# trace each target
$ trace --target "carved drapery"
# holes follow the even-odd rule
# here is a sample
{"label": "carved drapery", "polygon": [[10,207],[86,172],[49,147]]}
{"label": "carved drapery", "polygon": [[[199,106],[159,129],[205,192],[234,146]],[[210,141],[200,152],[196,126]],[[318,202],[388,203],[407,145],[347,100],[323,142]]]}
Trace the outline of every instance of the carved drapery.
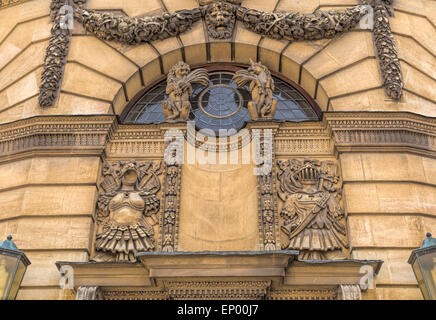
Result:
{"label": "carved drapery", "polygon": [[[73,0],[74,12],[74,18],[82,24],[88,31],[93,33],[101,39],[117,41],[133,45],[139,43],[165,39],[176,36],[188,30],[197,21],[204,17],[210,38],[216,39],[230,39],[232,34],[235,20],[239,20],[249,29],[259,34],[275,39],[285,39],[290,41],[332,38],[355,27],[363,16],[368,12],[367,6],[359,5],[344,10],[324,11],[318,10],[311,14],[302,14],[295,12],[279,12],[271,13],[240,7],[240,0],[216,1],[200,0],[200,7],[189,10],[181,10],[171,14],[166,12],[159,16],[140,18],[132,18],[124,16],[117,16],[109,12],[102,12],[86,9],[81,6],[86,0]],[[51,6],[51,15],[53,22],[52,34],[46,55],[40,90],[39,102],[42,107],[49,107],[54,105],[61,85],[63,73],[71,37],[71,30],[60,28],[60,18],[65,19],[59,13],[59,8],[69,0],[53,0]],[[373,0],[372,4],[375,10],[373,34],[384,86],[389,97],[395,100],[401,99],[403,83],[395,45],[389,25],[389,16],[392,0]]]}
{"label": "carved drapery", "polygon": [[105,161],[103,168],[103,179],[97,204],[96,221],[98,226],[95,244],[96,254],[94,261],[136,261],[136,252],[151,251],[155,249],[154,225],[158,222],[156,215],[160,208],[160,200],[156,195],[161,187],[159,176],[161,172],[161,161],[123,161],[113,162]]}
{"label": "carved drapery", "polygon": [[345,221],[345,214],[341,206],[341,195],[342,189],[337,172],[337,166],[332,162],[306,159],[301,161],[296,159],[292,159],[285,161],[278,161],[278,194],[283,203],[280,213],[282,223],[281,229],[287,241],[282,244],[283,249],[300,250],[300,259],[309,260],[322,260],[327,259],[327,253],[331,251],[342,250],[345,257],[349,258],[349,246]]}

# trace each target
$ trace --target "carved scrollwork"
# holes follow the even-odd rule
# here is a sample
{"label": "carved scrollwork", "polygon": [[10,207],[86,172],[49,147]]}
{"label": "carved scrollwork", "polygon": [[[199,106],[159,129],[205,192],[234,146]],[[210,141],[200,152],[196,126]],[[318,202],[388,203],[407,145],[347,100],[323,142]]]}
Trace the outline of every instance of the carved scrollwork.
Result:
{"label": "carved scrollwork", "polygon": [[95,246],[97,254],[94,260],[99,261],[113,260],[118,261],[136,261],[135,253],[154,250],[155,244],[153,225],[158,224],[156,215],[159,211],[160,201],[156,194],[162,186],[158,177],[161,173],[161,163],[157,161],[138,162],[134,161],[121,161],[112,163],[106,160],[103,169],[104,180],[101,184],[102,190],[99,195],[97,206],[96,217],[98,227]]}
{"label": "carved scrollwork", "polygon": [[284,12],[270,13],[242,7],[238,8],[237,13],[237,19],[243,23],[245,27],[259,34],[275,39],[284,39],[292,41],[301,40],[314,40],[332,38],[355,27],[363,16],[368,13],[367,6],[355,6],[348,9],[331,11],[326,12],[318,10],[311,14],[302,14],[295,12]]}
{"label": "carved scrollwork", "polygon": [[193,92],[192,85],[194,83],[199,83],[205,86],[209,85],[209,78],[207,70],[203,69],[197,69],[191,72],[189,65],[181,61],[172,67],[168,74],[167,81],[166,93],[169,97],[169,101],[162,101],[162,108],[166,121],[185,121],[188,119],[191,108],[190,98]]}
{"label": "carved scrollwork", "polygon": [[250,82],[249,89],[251,93],[252,99],[247,106],[251,116],[252,120],[265,119],[273,119],[277,106],[277,100],[273,100],[274,82],[271,76],[271,74],[267,67],[263,65],[259,62],[255,63],[250,58],[251,66],[246,70],[241,70],[235,73],[234,78],[233,78],[238,87],[241,87]]}
{"label": "carved scrollwork", "polygon": [[301,161],[294,159],[284,161],[278,161],[278,175],[279,187],[278,194],[283,203],[280,213],[282,221],[281,229],[287,239],[283,245],[283,249],[289,249],[300,250],[300,259],[311,260],[324,260],[328,251],[342,250],[345,256],[349,256],[348,249],[349,247],[345,222],[345,215],[340,203],[341,197],[341,188],[339,177],[336,173],[336,165],[329,161],[306,160]]}

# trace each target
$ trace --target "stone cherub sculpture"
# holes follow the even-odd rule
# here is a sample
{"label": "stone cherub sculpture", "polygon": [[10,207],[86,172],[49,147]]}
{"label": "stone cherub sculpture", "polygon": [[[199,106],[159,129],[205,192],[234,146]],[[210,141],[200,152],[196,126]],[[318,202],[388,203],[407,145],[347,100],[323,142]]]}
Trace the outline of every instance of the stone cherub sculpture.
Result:
{"label": "stone cherub sculpture", "polygon": [[99,195],[96,214],[97,226],[98,226],[95,245],[96,253],[93,261],[136,261],[135,253],[145,251],[152,251],[155,247],[154,231],[153,227],[157,222],[156,215],[160,207],[160,201],[156,194],[160,190],[161,184],[158,176],[161,172],[161,163],[149,161],[145,162],[127,161],[121,161],[113,163],[106,161],[102,170],[104,178],[101,184],[102,190]]}
{"label": "stone cherub sculpture", "polygon": [[207,70],[200,68],[191,72],[189,65],[184,62],[179,62],[171,68],[168,74],[167,81],[166,93],[169,97],[169,101],[162,101],[162,108],[166,121],[187,121],[191,107],[190,98],[192,94],[192,83],[199,83],[206,87],[209,83],[209,78]]}
{"label": "stone cherub sculpture", "polygon": [[327,259],[327,252],[341,250],[345,257],[349,259],[349,246],[345,223],[345,214],[340,205],[341,191],[339,180],[334,163],[328,161],[302,160],[291,159],[286,161],[278,161],[279,170],[278,175],[279,187],[278,194],[283,203],[280,213],[282,224],[281,229],[285,236],[282,245],[283,249],[300,250],[300,259],[311,260],[320,260]]}
{"label": "stone cherub sculpture", "polygon": [[273,92],[275,88],[274,81],[271,76],[271,74],[267,67],[258,62],[253,62],[250,58],[251,66],[246,70],[241,70],[236,72],[233,78],[238,87],[242,87],[251,81],[249,88],[252,97],[252,101],[248,102],[248,107],[252,120],[264,119],[273,119],[277,106],[277,100],[273,100]]}

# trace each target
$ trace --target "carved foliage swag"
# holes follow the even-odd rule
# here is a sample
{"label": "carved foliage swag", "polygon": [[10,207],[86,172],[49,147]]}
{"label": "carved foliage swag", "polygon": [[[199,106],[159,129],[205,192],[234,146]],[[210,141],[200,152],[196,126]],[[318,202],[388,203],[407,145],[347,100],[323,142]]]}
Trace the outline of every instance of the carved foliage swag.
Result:
{"label": "carved foliage swag", "polygon": [[[302,14],[295,12],[278,12],[270,13],[239,6],[242,1],[236,0],[212,1],[200,0],[200,7],[189,10],[180,10],[173,13],[166,12],[158,16],[139,18],[135,18],[87,9],[82,6],[87,0],[52,0],[51,7],[51,16],[53,23],[50,42],[47,51],[41,80],[39,102],[41,107],[50,107],[55,104],[61,84],[71,37],[71,30],[60,28],[60,20],[66,18],[66,13],[59,10],[65,4],[72,4],[74,8],[74,18],[84,26],[87,31],[93,33],[100,39],[121,42],[131,45],[174,37],[190,29],[195,22],[201,19],[205,19],[209,36],[213,39],[230,39],[235,25],[235,20],[241,21],[246,28],[261,35],[275,39],[283,39],[291,41],[327,39],[348,31],[354,28],[368,11],[367,6],[359,5],[343,10],[322,11],[318,10],[311,14]],[[374,9],[374,26],[373,33],[379,64],[386,93],[390,98],[397,100],[401,98],[403,83],[397,53],[389,24],[391,13],[390,7],[392,0],[366,0],[362,3],[369,3]]]}

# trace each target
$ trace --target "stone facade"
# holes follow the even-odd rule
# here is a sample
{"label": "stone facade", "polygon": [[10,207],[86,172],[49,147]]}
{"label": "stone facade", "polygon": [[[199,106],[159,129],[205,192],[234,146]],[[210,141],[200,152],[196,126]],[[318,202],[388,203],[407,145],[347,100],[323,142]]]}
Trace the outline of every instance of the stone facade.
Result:
{"label": "stone facade", "polygon": [[[335,163],[342,185],[341,205],[344,211],[349,243],[349,260],[384,260],[376,279],[376,289],[362,292],[362,299],[423,299],[407,259],[412,249],[418,247],[427,232],[436,233],[436,40],[436,6],[432,0],[394,0],[389,21],[401,69],[403,85],[401,99],[395,100],[386,93],[371,30],[356,28],[330,39],[299,41],[277,40],[252,32],[237,18],[231,38],[215,39],[209,34],[204,20],[194,21],[190,29],[173,37],[133,45],[100,39],[75,20],[57,97],[52,107],[42,108],[38,102],[46,52],[51,36],[50,0],[1,1],[0,12],[0,236],[13,235],[17,245],[31,260],[17,299],[72,299],[75,293],[59,289],[59,273],[56,261],[87,262],[95,257],[95,240],[97,232],[96,207],[102,182],[104,161],[134,160],[139,161],[162,160],[165,148],[164,132],[169,129],[185,128],[179,123],[140,126],[122,124],[118,117],[141,90],[165,78],[173,65],[182,60],[193,66],[219,63],[250,64],[250,60],[261,61],[270,70],[292,80],[313,97],[323,113],[321,121],[302,123],[262,123],[273,130],[275,161],[307,158]],[[181,180],[177,184],[177,214],[173,229],[165,233],[163,219],[155,223],[156,252],[164,247],[165,235],[172,233],[174,251],[263,251],[265,232],[258,226],[263,214],[258,207],[258,180],[250,173],[256,164],[217,166],[195,164],[180,167]],[[112,12],[135,18],[194,9],[199,6],[198,0],[163,0],[119,1],[87,0],[84,8]],[[293,11],[308,15],[318,9],[325,11],[345,9],[361,4],[356,0],[274,0],[270,1],[244,0],[240,6],[267,12]],[[270,297],[261,294],[269,285],[264,278],[245,283],[254,298],[283,298],[324,296],[331,299],[352,294],[350,288],[330,289],[315,294],[312,288],[298,292],[292,289],[274,288]],[[172,281],[168,291],[134,292],[123,289],[102,293],[108,299],[129,297],[156,298],[183,297],[185,288],[216,287],[222,291],[222,284],[213,282],[200,285],[195,281],[185,285]],[[157,195],[164,200],[166,173],[159,176],[162,186]],[[252,134],[257,124],[250,124],[246,126]],[[283,203],[277,202],[276,217]],[[166,210],[162,199],[160,215]],[[237,184],[232,182],[236,176],[242,177]],[[278,246],[282,239],[275,235]],[[304,273],[304,265],[296,265]],[[210,265],[217,263],[212,257]]]}

